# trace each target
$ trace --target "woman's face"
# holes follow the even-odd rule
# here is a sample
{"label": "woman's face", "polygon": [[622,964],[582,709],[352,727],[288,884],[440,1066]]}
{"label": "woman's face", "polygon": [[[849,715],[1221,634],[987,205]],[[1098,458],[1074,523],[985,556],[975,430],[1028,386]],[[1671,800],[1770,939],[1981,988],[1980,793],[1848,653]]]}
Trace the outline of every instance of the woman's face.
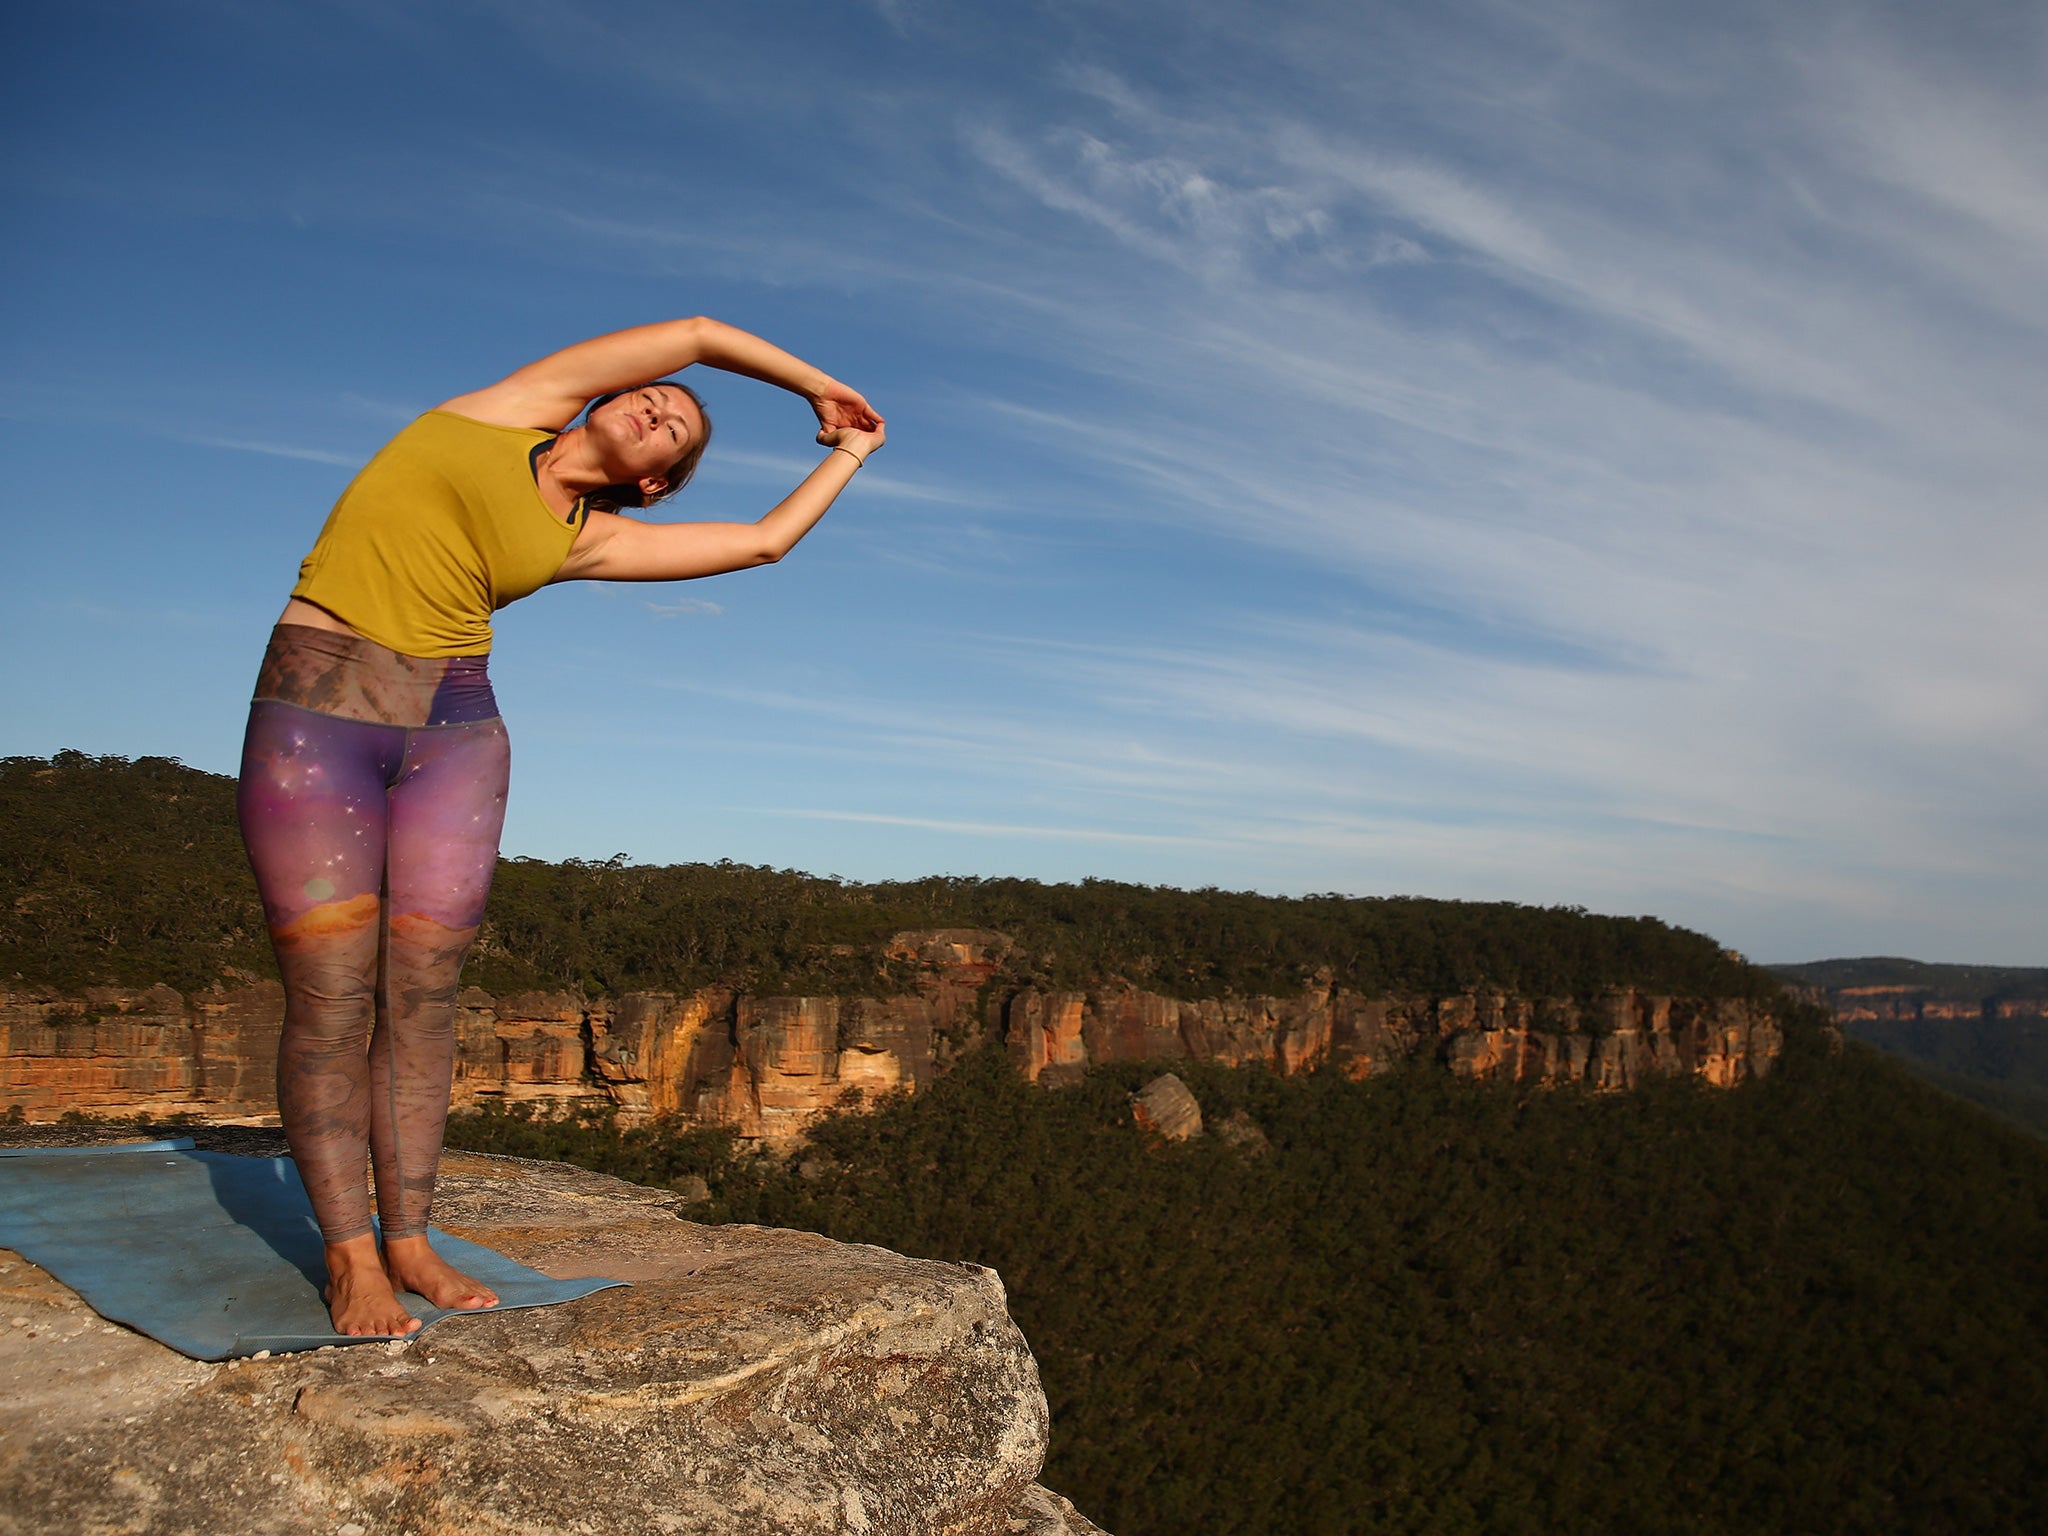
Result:
{"label": "woman's face", "polygon": [[689,396],[675,386],[656,384],[629,391],[595,409],[587,419],[586,428],[607,469],[614,473],[614,484],[637,484],[650,496],[666,486],[667,471],[687,452],[703,431],[703,422]]}

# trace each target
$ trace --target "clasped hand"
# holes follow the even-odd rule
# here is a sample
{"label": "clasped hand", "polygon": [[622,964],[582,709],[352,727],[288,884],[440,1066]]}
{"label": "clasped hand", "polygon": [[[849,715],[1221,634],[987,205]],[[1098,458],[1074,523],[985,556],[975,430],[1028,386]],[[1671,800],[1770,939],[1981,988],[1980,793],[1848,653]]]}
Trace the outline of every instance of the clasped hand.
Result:
{"label": "clasped hand", "polygon": [[858,391],[835,381],[828,381],[825,387],[810,398],[819,423],[816,441],[823,446],[845,448],[863,458],[885,443],[885,421]]}

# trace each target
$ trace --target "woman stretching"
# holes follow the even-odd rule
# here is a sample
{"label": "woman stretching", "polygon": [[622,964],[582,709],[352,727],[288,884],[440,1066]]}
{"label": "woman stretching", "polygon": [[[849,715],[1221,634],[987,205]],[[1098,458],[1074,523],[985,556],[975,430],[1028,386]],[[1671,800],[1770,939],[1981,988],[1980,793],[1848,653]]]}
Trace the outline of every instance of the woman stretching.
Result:
{"label": "woman stretching", "polygon": [[[358,1336],[408,1334],[419,1327],[395,1294],[408,1290],[443,1308],[489,1308],[497,1296],[432,1253],[427,1230],[452,1081],[457,978],[484,911],[504,815],[510,751],[486,671],[493,611],[550,583],[574,579],[653,581],[707,576],[777,561],[814,526],[868,455],[884,443],[883,421],[859,394],[760,338],[698,317],[636,328],[579,343],[419,417],[374,457],[343,493],[318,538],[269,643],[255,688],[241,768],[238,811],[286,991],[277,1091],[283,1125],[324,1237],[335,1330]],[[664,376],[698,363],[782,386],[811,403],[828,453],[795,490],[757,523],[652,523],[623,515],[677,492],[693,473],[711,432],[701,400]],[[365,1165],[373,1167],[383,1252],[371,1224]]]}

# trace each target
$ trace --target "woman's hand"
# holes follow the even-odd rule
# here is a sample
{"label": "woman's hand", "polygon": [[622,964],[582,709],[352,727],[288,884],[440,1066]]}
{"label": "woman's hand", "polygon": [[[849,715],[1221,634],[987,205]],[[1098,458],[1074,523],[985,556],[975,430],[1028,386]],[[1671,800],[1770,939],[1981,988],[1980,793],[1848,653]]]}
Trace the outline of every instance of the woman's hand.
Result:
{"label": "woman's hand", "polygon": [[829,446],[850,446],[828,441],[827,434],[835,430],[851,428],[865,432],[880,433],[884,421],[859,392],[828,377],[821,388],[807,394],[820,424],[818,441]]}
{"label": "woman's hand", "polygon": [[554,580],[591,579],[622,581],[691,579],[779,561],[814,526],[857,473],[853,459],[864,461],[886,441],[879,417],[872,431],[850,426],[820,428],[819,443],[845,453],[828,453],[795,489],[757,523],[649,523],[613,513],[591,512]]}
{"label": "woman's hand", "polygon": [[872,430],[865,430],[855,427],[824,427],[817,433],[817,441],[828,448],[843,449],[856,456],[863,462],[874,452],[885,445],[885,432],[880,418],[874,418],[876,424]]}

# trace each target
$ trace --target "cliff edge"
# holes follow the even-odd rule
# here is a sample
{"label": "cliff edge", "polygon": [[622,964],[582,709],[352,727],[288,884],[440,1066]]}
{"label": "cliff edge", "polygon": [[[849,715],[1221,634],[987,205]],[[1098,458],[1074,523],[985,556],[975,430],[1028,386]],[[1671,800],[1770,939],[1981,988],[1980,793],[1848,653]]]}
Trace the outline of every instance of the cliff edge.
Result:
{"label": "cliff edge", "polygon": [[[0,1249],[0,1532],[221,1536],[332,1531],[337,1536],[538,1536],[542,1533],[794,1536],[828,1532],[866,1536],[1080,1536],[1098,1529],[1036,1483],[1049,1426],[1036,1366],[994,1272],[760,1227],[705,1227],[679,1219],[674,1197],[566,1166],[453,1152],[445,1160],[438,1224],[556,1276],[603,1274],[635,1283],[556,1307],[450,1320],[409,1341],[215,1365],[195,1362],[100,1318],[46,1272]],[[249,1135],[242,1148],[270,1156],[266,1137]]]}

